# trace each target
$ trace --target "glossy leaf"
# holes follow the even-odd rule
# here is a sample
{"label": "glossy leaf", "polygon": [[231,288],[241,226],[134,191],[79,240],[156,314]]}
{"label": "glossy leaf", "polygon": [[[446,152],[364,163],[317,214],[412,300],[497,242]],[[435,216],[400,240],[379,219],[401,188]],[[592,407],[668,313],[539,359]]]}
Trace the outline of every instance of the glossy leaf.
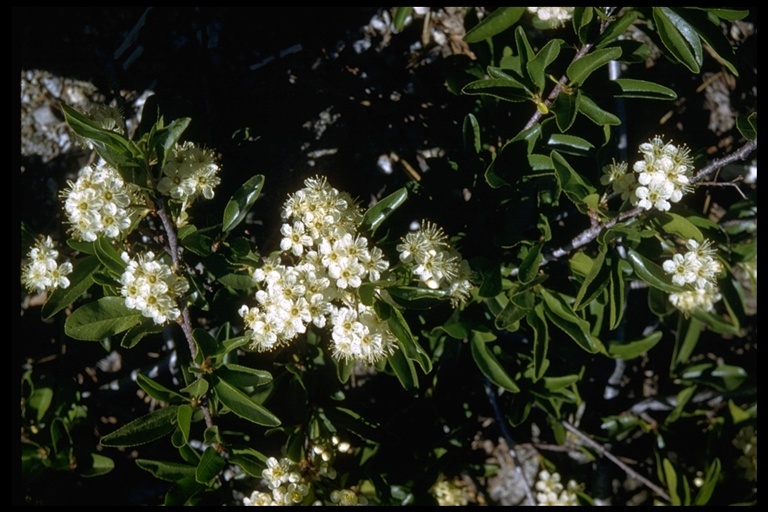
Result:
{"label": "glossy leaf", "polygon": [[218,342],[209,332],[202,328],[195,328],[192,333],[192,337],[197,347],[199,355],[196,359],[199,363],[207,357],[211,357],[217,353],[219,346]]}
{"label": "glossy leaf", "polygon": [[142,317],[139,323],[126,331],[121,341],[121,346],[125,348],[132,348],[138,344],[145,336],[162,332],[164,326],[162,325],[155,324],[153,320],[146,317]]}
{"label": "glossy leaf", "polygon": [[413,7],[396,7],[393,17],[393,27],[396,32],[400,32],[405,25],[406,21],[413,11]]}
{"label": "glossy leaf", "polygon": [[404,318],[398,309],[394,308],[390,308],[390,313],[387,319],[387,323],[391,331],[397,339],[401,350],[409,359],[417,362],[425,373],[429,373],[432,368],[432,363],[429,356],[417,342]]}
{"label": "glossy leaf", "polygon": [[476,43],[492,37],[506,30],[514,25],[522,16],[525,11],[525,7],[499,7],[492,12],[487,16],[477,25],[471,28],[463,38],[468,43]]}
{"label": "glossy leaf", "polygon": [[184,403],[179,406],[177,413],[177,423],[179,430],[182,434],[185,443],[189,443],[193,412],[192,407],[188,404]]}
{"label": "glossy leaf", "polygon": [[582,92],[579,98],[578,105],[578,111],[580,112],[597,125],[603,125],[616,126],[621,124],[620,119],[615,115],[601,108],[590,98]]}
{"label": "glossy leaf", "polygon": [[625,98],[636,98],[662,100],[673,100],[677,99],[677,95],[675,91],[669,88],[656,83],[640,79],[622,78],[618,78],[613,82],[619,86],[620,90],[615,96]]}
{"label": "glossy leaf", "polygon": [[533,350],[533,370],[532,381],[536,382],[543,377],[549,365],[547,358],[549,339],[548,325],[546,321],[543,307],[540,303],[526,314],[526,321],[534,333]]}
{"label": "glossy leaf", "polygon": [[223,379],[217,374],[212,377],[213,390],[220,401],[237,416],[257,424],[272,427],[280,425],[280,420],[271,412],[256,402],[249,396],[239,388]]}
{"label": "glossy leaf", "polygon": [[520,82],[509,79],[495,78],[473,81],[462,88],[462,93],[470,95],[484,95],[511,102],[521,102],[530,100],[534,95],[527,87]]}
{"label": "glossy leaf", "polygon": [[249,475],[261,479],[263,470],[266,469],[266,461],[267,457],[261,453],[251,448],[245,447],[232,447],[229,451],[229,455],[228,459],[230,463],[238,465]]}
{"label": "glossy leaf", "polygon": [[658,212],[650,222],[660,230],[668,234],[679,237],[684,240],[694,239],[698,242],[703,242],[704,236],[698,227],[685,217],[672,212]]}
{"label": "glossy leaf", "polygon": [[673,8],[669,10],[694,32],[696,37],[700,37],[709,47],[715,55],[717,60],[726,67],[735,76],[739,76],[738,70],[734,64],[737,60],[730,42],[724,34],[718,24],[713,23],[704,12],[695,9],[685,8]]}
{"label": "glossy leaf", "polygon": [[134,158],[141,154],[133,142],[127,139],[121,134],[103,128],[86,116],[67,105],[62,103],[61,108],[67,123],[76,134],[87,139],[91,140],[98,153],[113,167],[128,166],[134,166],[138,164]]}
{"label": "glossy leaf", "polygon": [[595,188],[585,181],[584,177],[575,171],[565,159],[556,151],[552,151],[551,156],[552,162],[555,168],[556,175],[563,191],[582,213],[587,213],[587,208],[583,201],[585,197],[595,192]]}
{"label": "glossy leaf", "polygon": [[90,453],[91,458],[90,465],[82,469],[81,474],[82,477],[87,478],[99,476],[109,473],[114,469],[114,461],[110,458],[97,453]]}
{"label": "glossy leaf", "polygon": [[546,45],[538,52],[534,58],[529,61],[526,66],[529,77],[538,91],[543,91],[546,84],[546,75],[547,67],[556,59],[559,54],[561,45],[564,41],[557,39],[553,39],[548,41]]}
{"label": "glossy leaf", "polygon": [[670,8],[660,7],[653,7],[653,17],[657,31],[664,46],[677,61],[683,64],[693,73],[699,73],[703,58],[701,44],[698,34],[676,14]]}
{"label": "glossy leaf", "polygon": [[127,264],[121,257],[120,253],[115,249],[109,240],[105,237],[99,237],[94,243],[94,247],[96,255],[101,263],[115,276],[120,276],[125,271]]}
{"label": "glossy leaf", "polygon": [[570,337],[583,349],[590,353],[604,352],[605,350],[599,339],[591,335],[590,323],[578,316],[566,302],[561,294],[542,288],[541,293],[544,300],[546,316],[553,323]]}
{"label": "glossy leaf", "polygon": [[141,313],[136,310],[127,307],[123,298],[109,296],[81,306],[68,317],[65,323],[65,333],[75,339],[89,341],[100,341],[107,337],[113,336],[130,328],[139,323],[142,317]]}
{"label": "glossy leaf", "polygon": [[136,459],[136,464],[142,469],[151,473],[158,479],[171,482],[175,482],[183,478],[193,478],[197,467],[186,464],[174,462],[168,462],[143,459]]}
{"label": "glossy leaf", "polygon": [[748,140],[754,140],[757,135],[757,114],[756,112],[746,116],[742,114],[738,114],[736,120],[736,126],[743,137]]}
{"label": "glossy leaf", "polygon": [[590,33],[593,31],[596,24],[592,22],[595,15],[595,7],[590,7],[576,6],[573,11],[572,24],[581,44],[584,45],[590,40]]}
{"label": "glossy leaf", "polygon": [[414,365],[412,360],[405,355],[404,351],[401,349],[387,356],[387,361],[403,387],[407,391],[413,391],[418,388],[418,379]]}
{"label": "glossy leaf", "polygon": [[627,258],[637,276],[651,286],[659,289],[668,293],[674,293],[682,291],[682,288],[672,284],[670,277],[661,266],[641,255],[633,249],[627,250]]}
{"label": "glossy leaf", "polygon": [[180,118],[176,119],[166,126],[160,126],[154,133],[151,142],[153,148],[157,153],[159,160],[160,167],[168,160],[168,156],[170,152],[180,139],[182,135],[191,122],[191,118]]}
{"label": "glossy leaf", "polygon": [[227,204],[223,213],[222,228],[222,232],[229,232],[241,222],[242,222],[259,196],[264,183],[264,175],[255,175],[247,180],[233,195]]}
{"label": "glossy leaf", "polygon": [[741,334],[738,324],[737,326],[738,320],[731,319],[730,322],[719,315],[699,309],[694,309],[691,313],[691,315],[704,323],[707,327],[709,329],[719,334],[724,334],[736,336],[741,336]]}
{"label": "glossy leaf", "polygon": [[[578,107],[580,91],[576,90],[574,93],[570,94],[563,92],[560,93],[552,104],[550,108],[554,115],[558,128],[561,132],[565,132],[569,130],[576,118],[578,111]],[[559,134],[552,134],[554,136]]]}
{"label": "glossy leaf", "polygon": [[543,257],[541,253],[543,244],[537,243],[529,247],[523,260],[519,268],[518,279],[523,283],[528,283],[538,276]]}
{"label": "glossy leaf", "polygon": [[361,222],[359,230],[372,236],[385,220],[400,206],[406,201],[408,194],[406,188],[401,188],[379,201],[373,206],[366,211]]}
{"label": "glossy leaf", "polygon": [[102,437],[100,441],[100,445],[115,447],[130,447],[145,444],[161,438],[169,434],[176,429],[175,423],[177,415],[178,405],[172,405],[157,410],[132,421],[113,432]]}
{"label": "glossy leaf", "polygon": [[140,388],[151,397],[161,402],[176,404],[180,404],[186,402],[187,399],[182,395],[177,392],[166,387],[147,376],[139,372],[136,376],[136,381]]}
{"label": "glossy leaf", "polygon": [[587,306],[600,295],[608,284],[610,277],[610,266],[605,264],[608,247],[603,246],[593,261],[592,266],[589,272],[586,276],[576,296],[573,306],[574,311],[578,311]]}
{"label": "glossy leaf", "polygon": [[213,480],[225,466],[226,462],[213,446],[209,446],[204,452],[196,469],[195,476],[196,481],[202,484],[207,484]]}
{"label": "glossy leaf", "polygon": [[48,319],[52,317],[57,313],[72,304],[88,290],[93,282],[93,276],[96,271],[100,269],[101,264],[96,256],[88,256],[73,263],[73,271],[67,276],[70,281],[70,286],[66,288],[56,288],[43,306],[41,311],[43,319]]}
{"label": "glossy leaf", "polygon": [[656,331],[640,339],[622,343],[616,342],[608,342],[607,353],[610,357],[618,359],[629,360],[637,357],[645,353],[655,346],[661,340],[663,332]]}
{"label": "glossy leaf", "polygon": [[719,458],[715,458],[708,468],[704,477],[704,482],[700,487],[694,499],[693,504],[695,506],[702,506],[708,503],[713,493],[715,488],[719,482],[722,468]]}
{"label": "glossy leaf", "polygon": [[493,353],[488,347],[486,340],[489,333],[481,333],[473,330],[470,342],[472,356],[480,371],[492,382],[498,386],[514,393],[520,392],[520,389]]}
{"label": "glossy leaf", "polygon": [[390,296],[395,303],[409,309],[429,309],[445,301],[450,298],[449,294],[444,290],[435,290],[410,286],[392,286],[385,289],[386,293]]}
{"label": "glossy leaf", "polygon": [[676,341],[673,353],[672,370],[679,364],[688,360],[693,352],[699,340],[702,329],[702,322],[694,317],[688,318],[681,316],[678,321],[678,326],[676,336]]}
{"label": "glossy leaf", "polygon": [[609,330],[615,330],[620,325],[625,311],[625,305],[626,301],[625,294],[625,274],[624,269],[628,264],[622,259],[615,257],[611,259],[609,282]]}
{"label": "glossy leaf", "polygon": [[670,495],[671,505],[676,506],[680,506],[683,504],[678,493],[678,477],[673,465],[667,458],[663,458],[663,462],[664,480]]}
{"label": "glossy leaf", "polygon": [[480,126],[478,120],[472,113],[468,113],[464,119],[463,128],[464,146],[466,150],[471,150],[471,153],[477,155],[481,150],[481,145]]}
{"label": "glossy leaf", "polygon": [[566,73],[570,81],[570,86],[580,86],[594,72],[601,67],[607,64],[612,60],[616,60],[621,56],[622,50],[616,46],[611,48],[603,48],[594,50],[583,57],[575,61],[568,66]]}
{"label": "glossy leaf", "polygon": [[250,291],[256,284],[253,278],[249,274],[229,273],[218,278],[218,281],[224,285],[235,290],[244,291]]}
{"label": "glossy leaf", "polygon": [[180,389],[181,392],[189,395],[199,400],[202,396],[206,394],[209,388],[209,384],[207,380],[203,379],[195,379],[192,383],[185,387]]}
{"label": "glossy leaf", "polygon": [[594,43],[594,47],[599,49],[623,35],[629,27],[639,16],[639,12],[635,10],[629,10],[607,25],[604,31],[600,35]]}
{"label": "glossy leaf", "polygon": [[216,369],[216,374],[238,388],[256,387],[263,386],[272,382],[273,378],[270,372],[249,367],[233,363],[226,363]]}

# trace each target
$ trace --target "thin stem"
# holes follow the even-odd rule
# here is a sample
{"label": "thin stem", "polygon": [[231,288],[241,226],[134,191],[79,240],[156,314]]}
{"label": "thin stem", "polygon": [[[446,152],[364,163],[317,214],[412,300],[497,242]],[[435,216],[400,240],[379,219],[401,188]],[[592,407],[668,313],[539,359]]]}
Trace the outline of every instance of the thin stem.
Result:
{"label": "thin stem", "polygon": [[628,465],[612,454],[609,450],[599,443],[598,443],[566,421],[562,419],[561,423],[567,430],[575,435],[584,442],[597,451],[603,456],[611,461],[623,470],[628,476],[637,480],[653,491],[667,502],[671,502],[671,499],[665,491],[655,484],[629,467]]}

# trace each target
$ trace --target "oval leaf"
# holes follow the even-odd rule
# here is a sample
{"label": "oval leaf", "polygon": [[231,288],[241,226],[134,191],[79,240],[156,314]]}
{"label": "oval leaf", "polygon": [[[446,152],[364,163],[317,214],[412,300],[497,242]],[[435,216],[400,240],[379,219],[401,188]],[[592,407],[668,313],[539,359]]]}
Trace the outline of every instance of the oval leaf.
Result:
{"label": "oval leaf", "polygon": [[[684,65],[693,73],[699,73],[701,62],[694,53],[694,49],[691,45],[691,43],[680,31],[676,22],[671,19],[668,14],[672,10],[661,8],[653,8],[653,16],[657,31],[661,39],[664,46],[674,58],[676,60]],[[696,39],[699,44],[699,53],[701,49],[697,34]]]}
{"label": "oval leaf", "polygon": [[658,343],[662,337],[662,332],[657,331],[641,339],[632,341],[626,343],[610,342],[607,347],[609,356],[618,359],[629,360],[639,356],[645,353]]}
{"label": "oval leaf", "polygon": [[462,88],[462,93],[470,95],[485,95],[512,102],[522,102],[531,99],[533,95],[522,83],[510,79],[498,78],[487,79],[475,81],[468,84]]}
{"label": "oval leaf", "polygon": [[264,175],[255,175],[245,182],[233,195],[226,206],[223,214],[222,229],[223,232],[228,232],[236,226],[243,220],[254,203],[258,198],[264,182]]}
{"label": "oval leaf", "polygon": [[637,276],[648,284],[653,287],[669,293],[674,293],[682,291],[682,288],[672,284],[668,275],[659,265],[654,262],[649,260],[632,249],[628,249],[627,258]]}
{"label": "oval leaf", "polygon": [[366,211],[361,222],[360,230],[372,236],[378,228],[398,207],[404,203],[407,198],[407,188],[401,188],[379,201],[373,206]]}
{"label": "oval leaf", "polygon": [[93,282],[93,275],[99,269],[101,264],[97,257],[93,256],[89,256],[73,264],[73,271],[68,276],[70,282],[70,286],[66,288],[56,288],[43,306],[41,312],[44,319],[48,319],[63,309],[72,304],[84,293],[86,292]]}
{"label": "oval leaf", "polygon": [[677,99],[677,95],[675,91],[659,84],[644,80],[625,78],[619,78],[614,81],[622,91],[615,96],[626,98],[638,98],[662,100],[673,100]]}
{"label": "oval leaf", "polygon": [[236,415],[257,424],[272,427],[280,425],[280,420],[271,412],[256,402],[241,390],[218,376],[214,376],[212,382],[214,391],[219,400]]}
{"label": "oval leaf", "polygon": [[473,331],[470,342],[471,346],[471,352],[477,366],[484,375],[495,384],[511,392],[516,393],[520,392],[520,389],[509,374],[506,371],[493,353],[488,347],[486,341],[487,335],[477,331]]}
{"label": "oval leaf", "polygon": [[89,341],[99,341],[129,329],[141,321],[142,315],[137,310],[131,309],[126,306],[123,298],[109,296],[84,305],[73,312],[67,319],[65,323],[65,333],[75,339]]}
{"label": "oval leaf", "polygon": [[151,473],[158,479],[171,482],[175,482],[183,478],[194,478],[196,467],[181,463],[157,461],[144,459],[137,459],[136,464],[141,468]]}
{"label": "oval leaf", "polygon": [[492,37],[506,30],[514,25],[522,16],[525,11],[525,7],[500,7],[495,10],[478,24],[467,32],[463,39],[468,43],[476,43]]}
{"label": "oval leaf", "polygon": [[195,478],[198,483],[206,484],[213,480],[225,466],[226,462],[213,446],[209,446],[204,452],[201,458],[195,473]]}
{"label": "oval leaf", "polygon": [[610,48],[604,48],[598,49],[575,61],[568,66],[566,73],[572,86],[580,86],[592,73],[612,60],[616,60],[620,57],[622,52],[621,48],[615,47]]}
{"label": "oval leaf", "polygon": [[173,405],[156,410],[127,424],[113,432],[102,437],[100,441],[100,445],[115,447],[127,447],[145,444],[161,438],[169,434],[175,430],[175,422],[177,415],[178,406]]}

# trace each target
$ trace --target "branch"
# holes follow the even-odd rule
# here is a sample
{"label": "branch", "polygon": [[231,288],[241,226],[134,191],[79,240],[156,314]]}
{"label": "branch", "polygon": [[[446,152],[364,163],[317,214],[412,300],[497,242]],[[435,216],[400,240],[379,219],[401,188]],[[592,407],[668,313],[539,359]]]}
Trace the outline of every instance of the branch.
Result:
{"label": "branch", "polygon": [[637,480],[653,491],[666,501],[671,503],[671,499],[665,491],[649,480],[635,471],[611,453],[602,445],[593,440],[588,436],[566,421],[562,419],[561,423],[567,430],[575,435],[591,447],[598,451],[601,455],[605,457],[621,468],[628,476]]}

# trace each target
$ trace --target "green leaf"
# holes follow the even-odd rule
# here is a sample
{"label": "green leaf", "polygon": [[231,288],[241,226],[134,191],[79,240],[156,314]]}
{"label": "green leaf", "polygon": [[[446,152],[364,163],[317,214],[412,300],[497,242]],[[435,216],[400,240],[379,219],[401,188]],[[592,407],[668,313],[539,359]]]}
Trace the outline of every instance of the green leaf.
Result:
{"label": "green leaf", "polygon": [[677,99],[677,95],[675,91],[659,84],[645,80],[625,78],[618,78],[613,82],[620,87],[620,92],[616,94],[617,97],[628,98],[636,98],[662,100],[673,100]]}
{"label": "green leaf", "polygon": [[693,239],[700,243],[704,240],[704,236],[697,226],[686,218],[678,214],[670,212],[657,212],[651,222],[658,229],[671,235],[679,237],[685,240]]}
{"label": "green leaf", "polygon": [[247,274],[228,273],[218,278],[218,281],[224,285],[235,290],[248,291],[252,289],[256,283],[251,275]]}
{"label": "green leaf", "polygon": [[121,341],[121,346],[125,348],[133,348],[144,337],[149,334],[155,334],[161,332],[165,326],[155,324],[151,318],[142,317],[140,323],[131,328],[126,331]]}
{"label": "green leaf", "polygon": [[552,162],[555,168],[556,175],[561,186],[566,195],[576,206],[582,213],[588,213],[588,209],[584,202],[584,198],[591,194],[595,193],[595,188],[585,180],[585,178],[574,170],[565,159],[556,151],[552,151],[551,156]]}
{"label": "green leaf", "polygon": [[681,506],[682,504],[677,488],[678,484],[677,481],[677,475],[671,462],[666,457],[663,460],[664,479],[670,496],[671,504],[674,506]]}
{"label": "green leaf", "polygon": [[197,347],[199,355],[198,360],[199,358],[201,363],[205,358],[214,356],[218,352],[219,344],[217,340],[207,331],[201,328],[195,328],[192,333],[192,337]]}
{"label": "green leaf", "polygon": [[114,461],[110,458],[97,453],[91,453],[91,463],[86,468],[82,470],[81,475],[82,477],[87,478],[99,476],[109,473],[114,469]]}
{"label": "green leaf", "polygon": [[648,284],[653,287],[669,293],[676,293],[682,291],[682,288],[672,284],[668,274],[663,270],[661,266],[643,256],[634,250],[630,248],[627,253],[627,258],[637,276]]}
{"label": "green leaf", "polygon": [[43,388],[35,388],[30,394],[27,400],[27,407],[36,412],[35,418],[37,422],[40,422],[43,418],[51,403],[53,398],[53,390],[47,386]]}
{"label": "green leaf", "polygon": [[629,27],[640,15],[638,11],[634,10],[629,10],[612,22],[608,24],[604,31],[600,35],[594,43],[594,48],[601,48],[624,34]]}
{"label": "green leaf", "polygon": [[196,471],[196,467],[191,465],[173,462],[156,461],[145,459],[136,459],[136,463],[140,468],[153,474],[158,479],[171,482],[175,482],[184,478],[193,478]]}
{"label": "green leaf", "polygon": [[181,478],[168,490],[165,496],[163,506],[189,506],[196,505],[199,500],[199,496],[207,487],[199,483],[193,478]]}
{"label": "green leaf", "polygon": [[554,62],[559,54],[563,41],[559,39],[552,39],[538,52],[534,58],[527,63],[526,67],[528,75],[538,91],[543,91],[546,84],[546,68],[553,62]]}
{"label": "green leaf", "polygon": [[204,452],[196,469],[195,478],[198,483],[207,484],[213,480],[220,472],[226,464],[226,462],[213,446],[209,446]]}
{"label": "green leaf", "polygon": [[263,386],[272,382],[273,378],[270,372],[248,367],[233,363],[226,363],[216,370],[216,374],[224,379],[231,384],[240,388],[255,387]]}
{"label": "green leaf", "polygon": [[546,316],[559,328],[575,341],[580,347],[590,353],[604,353],[605,349],[599,339],[591,335],[590,323],[578,316],[566,302],[562,294],[542,288],[541,293],[544,300]]}
{"label": "green leaf", "polygon": [[480,370],[491,382],[511,392],[516,393],[520,392],[520,389],[487,345],[488,335],[495,337],[490,333],[473,330],[470,341],[471,351],[473,359]]}
{"label": "green leaf", "polygon": [[553,133],[547,142],[548,146],[556,150],[559,150],[563,152],[569,152],[580,156],[584,156],[589,153],[589,151],[595,148],[589,141],[577,136],[567,134]]}
{"label": "green leaf", "polygon": [[404,26],[406,20],[410,15],[414,7],[396,7],[393,17],[393,27],[396,32],[400,32]]}
{"label": "green leaf", "polygon": [[742,10],[723,8],[699,8],[691,7],[697,9],[702,9],[707,12],[713,14],[722,19],[730,21],[740,20],[748,16],[750,11],[748,10]]}
{"label": "green leaf", "polygon": [[242,418],[257,424],[272,427],[280,425],[280,420],[271,412],[256,402],[240,389],[224,380],[220,376],[214,375],[212,379],[213,389],[219,400],[236,415]]}
{"label": "green leaf", "polygon": [[463,38],[468,43],[476,43],[492,37],[506,30],[514,25],[522,16],[525,11],[525,7],[499,7],[483,19],[480,23],[469,30]]}
{"label": "green leaf", "polygon": [[585,81],[594,71],[607,64],[612,60],[616,60],[621,56],[622,50],[616,46],[611,48],[605,48],[597,49],[570,64],[566,71],[571,86],[581,86]]}
{"label": "green leaf", "polygon": [[193,411],[192,407],[188,404],[185,403],[180,405],[177,412],[177,424],[179,429],[182,434],[185,443],[189,443]]}
{"label": "green leaf", "polygon": [[477,155],[482,150],[481,141],[480,126],[476,117],[471,113],[469,113],[464,117],[463,128],[464,146],[465,150],[470,149],[472,150],[472,154]]}
{"label": "green leaf", "polygon": [[444,290],[435,290],[410,286],[393,286],[385,289],[387,293],[395,303],[409,309],[429,309],[445,301],[450,298],[449,294]]}
{"label": "green leaf", "polygon": [[180,404],[186,402],[186,398],[175,391],[168,388],[139,372],[136,376],[136,381],[139,386],[143,390],[150,396],[156,400],[167,403],[176,404]]}
{"label": "green leaf", "polygon": [[543,244],[537,243],[530,246],[519,268],[518,277],[521,283],[528,283],[538,276],[541,264],[543,258],[541,252]]}
{"label": "green leaf", "polygon": [[693,506],[702,506],[708,503],[713,493],[715,488],[719,482],[722,468],[719,458],[715,458],[710,465],[705,475],[703,484],[701,486],[693,502]]}
{"label": "green leaf", "polygon": [[578,107],[580,91],[576,90],[574,94],[570,94],[563,92],[560,93],[552,104],[550,108],[554,115],[558,128],[562,132],[566,132],[572,125],[576,118],[578,111]]}
{"label": "green leaf", "polygon": [[67,319],[65,323],[65,333],[75,339],[89,341],[98,341],[129,329],[141,321],[141,313],[126,306],[123,297],[102,297],[94,302],[88,303],[75,310]]}
{"label": "green leaf", "polygon": [[90,140],[97,152],[111,165],[116,168],[124,166],[137,167],[139,164],[137,159],[141,153],[134,143],[121,134],[103,128],[87,117],[62,102],[61,107],[66,122],[76,134]]}
{"label": "green leaf", "polygon": [[584,7],[578,6],[574,8],[572,20],[573,28],[583,46],[590,38],[590,32],[593,31],[596,24],[591,22],[593,21],[595,8],[591,7]]}
{"label": "green leaf", "polygon": [[625,287],[624,270],[629,265],[622,259],[614,257],[610,262],[609,291],[609,330],[615,330],[619,325],[623,317],[625,310]]}
{"label": "green leaf", "polygon": [[183,133],[191,122],[191,118],[180,118],[173,121],[167,126],[159,126],[153,135],[150,145],[155,150],[159,160],[158,164],[161,168],[167,160],[168,154],[180,139]]}
{"label": "green leaf", "polygon": [[101,263],[115,276],[121,276],[128,264],[122,259],[120,254],[106,237],[99,237],[94,243],[94,247],[96,255]]}
{"label": "green leaf", "polygon": [[693,73],[699,73],[703,58],[699,36],[694,30],[669,8],[659,7],[653,7],[653,17],[657,31],[664,46],[676,60],[686,66]]}
{"label": "green leaf", "polygon": [[610,277],[610,266],[605,264],[606,255],[608,250],[607,246],[602,246],[597,256],[593,261],[591,269],[585,278],[576,296],[573,306],[574,311],[578,311],[587,306],[600,295],[608,284]]}
{"label": "green leaf", "polygon": [[661,340],[663,332],[655,331],[649,335],[637,340],[622,343],[616,342],[608,342],[607,353],[610,357],[617,359],[629,360],[637,357],[647,352],[657,344]]}
{"label": "green leaf", "polygon": [[337,377],[340,383],[344,384],[348,381],[351,374],[354,366],[352,361],[347,361],[334,358],[333,357],[333,361],[336,366]]}
{"label": "green leaf", "polygon": [[746,116],[742,114],[738,114],[736,120],[736,126],[743,137],[748,140],[754,140],[757,135],[757,114],[756,112]]}
{"label": "green leaf", "polygon": [[525,85],[518,81],[505,78],[490,78],[471,82],[462,88],[462,94],[473,95],[484,95],[511,102],[521,102],[531,100],[534,95]]}
{"label": "green leaf", "polygon": [[736,336],[742,336],[739,327],[734,322],[738,323],[738,319],[732,319],[731,321],[727,321],[720,316],[700,309],[695,309],[691,312],[691,316],[699,320],[711,330],[719,334],[726,334]]}
{"label": "green leaf", "polygon": [[247,180],[233,195],[227,204],[224,211],[222,223],[222,232],[228,232],[244,220],[250,209],[258,198],[264,183],[264,175],[255,175]]}
{"label": "green leaf", "polygon": [[713,23],[705,13],[696,9],[684,8],[675,8],[670,10],[673,14],[678,16],[694,33],[695,37],[703,39],[714,53],[718,61],[729,69],[728,70],[737,77],[739,76],[738,70],[734,64],[736,58],[731,44],[728,39],[723,33],[718,24]]}
{"label": "green leaf", "polygon": [[429,373],[432,368],[432,363],[429,356],[417,342],[404,318],[398,309],[391,307],[391,313],[387,320],[388,326],[399,342],[400,350],[403,351],[408,358],[417,362],[425,373]]}
{"label": "green leaf", "polygon": [[246,473],[253,477],[260,478],[262,477],[262,472],[266,467],[266,463],[267,457],[259,452],[251,448],[236,448],[234,447],[229,450],[229,461],[230,463],[239,465]]}
{"label": "green leaf", "polygon": [[202,396],[206,394],[209,388],[209,384],[207,380],[203,379],[195,379],[192,383],[185,387],[180,389],[180,391],[189,395],[199,400]]}
{"label": "green leaf", "polygon": [[408,196],[407,189],[404,187],[397,190],[388,196],[377,202],[375,205],[368,209],[364,215],[359,228],[361,232],[366,233],[370,238],[387,218],[400,206],[404,203]]}
{"label": "green leaf", "polygon": [[396,350],[394,353],[387,356],[387,360],[390,366],[403,387],[407,391],[412,391],[418,388],[418,379],[415,368],[411,359],[406,356],[403,350]]}
{"label": "green leaf", "polygon": [[104,436],[100,440],[100,444],[104,446],[117,447],[127,447],[145,444],[161,438],[171,433],[175,430],[175,422],[177,415],[178,405],[172,405],[157,410],[132,421],[113,432]]}
{"label": "green leaf", "polygon": [[615,115],[601,108],[590,98],[582,92],[579,98],[578,106],[578,110],[594,123],[601,126],[605,125],[614,126],[620,125],[621,123],[620,119]]}
{"label": "green leaf", "polygon": [[82,295],[88,290],[93,282],[93,275],[100,267],[100,263],[97,257],[93,256],[87,256],[73,264],[73,270],[68,276],[70,282],[70,286],[66,288],[56,288],[43,306],[41,311],[43,319],[48,320],[57,313],[72,304]]}
{"label": "green leaf", "polygon": [[681,363],[689,359],[698,342],[702,329],[702,322],[695,318],[686,318],[681,315],[678,321],[678,325],[676,338],[676,342],[673,353],[672,364],[672,370]]}
{"label": "green leaf", "polygon": [[532,381],[536,382],[543,377],[549,365],[547,358],[549,339],[548,327],[542,305],[540,303],[525,316],[527,322],[534,334],[533,355],[533,370]]}

